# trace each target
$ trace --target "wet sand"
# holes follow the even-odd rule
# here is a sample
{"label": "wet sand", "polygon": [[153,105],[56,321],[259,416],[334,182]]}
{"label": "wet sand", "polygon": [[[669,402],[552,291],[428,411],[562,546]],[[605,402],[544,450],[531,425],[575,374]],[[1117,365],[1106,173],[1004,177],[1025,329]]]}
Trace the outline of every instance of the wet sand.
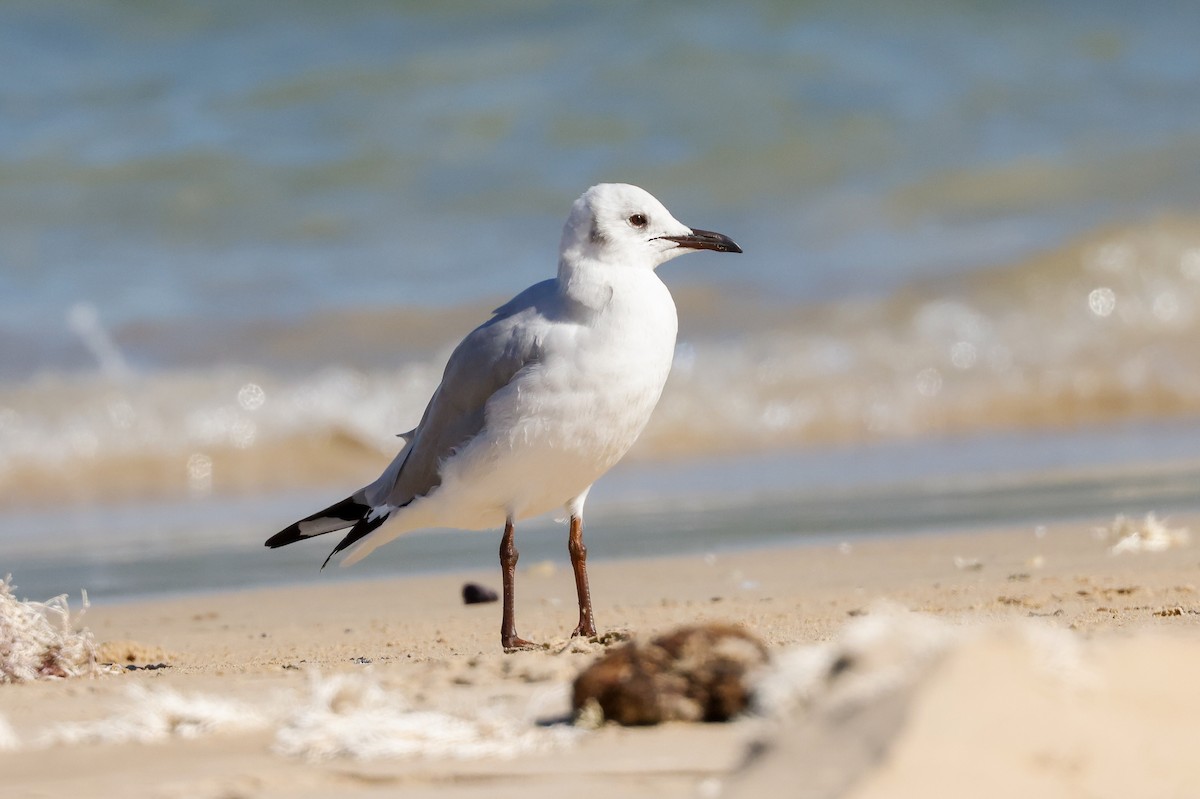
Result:
{"label": "wet sand", "polygon": [[[1118,555],[1094,531],[1106,519],[1047,527],[936,534],[714,555],[591,564],[597,626],[611,634],[594,643],[564,639],[575,623],[574,585],[566,562],[520,564],[517,626],[524,637],[547,642],[547,650],[504,655],[499,650],[499,604],[463,606],[459,589],[468,580],[498,587],[499,570],[377,581],[299,586],[92,607],[80,621],[95,634],[102,655],[123,666],[167,664],[169,668],[128,670],[96,678],[0,686],[0,714],[15,734],[17,749],[0,755],[0,796],[46,797],[126,795],[212,797],[423,795],[478,797],[520,792],[526,796],[752,796],[767,791],[806,796],[1118,796],[1180,796],[1200,793],[1200,765],[1188,754],[1200,712],[1200,688],[1193,671],[1200,657],[1200,545]],[[853,625],[893,615],[902,607],[954,633],[931,660],[905,649],[887,660],[914,664],[906,681],[845,704],[832,677],[778,719],[749,718],[726,724],[578,730],[565,725],[573,676],[622,636],[648,637],[686,623],[730,621],[761,637],[778,656],[853,638]],[[406,710],[489,723],[497,740],[513,747],[480,757],[374,756],[359,732],[391,723],[370,711],[402,703]],[[355,730],[337,756],[314,745],[298,753],[281,737],[304,726],[297,715],[340,674],[348,681],[328,705]],[[234,704],[234,720],[189,726],[188,710],[171,710],[157,742],[141,743],[130,729],[153,725],[138,713],[167,695]],[[1071,651],[1071,668],[1046,667],[1047,652]],[[766,742],[765,754],[744,766],[752,741]],[[1044,632],[1058,637],[1050,649],[1027,643]],[[907,644],[918,638],[897,621],[893,631]],[[1170,524],[1197,529],[1200,519],[1176,518]],[[363,758],[344,750],[357,740]]]}

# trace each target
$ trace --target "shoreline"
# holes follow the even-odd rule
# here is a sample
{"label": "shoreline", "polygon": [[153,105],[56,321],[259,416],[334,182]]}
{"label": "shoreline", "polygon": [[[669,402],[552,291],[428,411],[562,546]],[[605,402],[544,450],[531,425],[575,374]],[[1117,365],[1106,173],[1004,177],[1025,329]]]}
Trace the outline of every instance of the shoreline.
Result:
{"label": "shoreline", "polygon": [[[1193,544],[1155,553],[1112,554],[1113,540],[1100,540],[1093,530],[1112,519],[1047,525],[1040,536],[1027,527],[941,533],[678,557],[595,561],[591,570],[597,625],[609,638],[596,643],[565,639],[575,620],[573,581],[566,565],[523,560],[517,580],[517,623],[523,636],[549,644],[546,650],[503,656],[499,648],[499,604],[463,606],[459,592],[463,581],[499,582],[495,568],[391,579],[266,588],[93,606],[81,619],[107,654],[140,666],[166,662],[170,668],[132,671],[91,679],[0,686],[0,717],[11,725],[22,748],[0,756],[8,788],[22,796],[101,796],[133,786],[148,795],[248,796],[373,795],[402,787],[416,795],[482,796],[520,784],[528,796],[547,798],[569,788],[644,796],[693,796],[714,779],[735,795],[748,740],[763,731],[761,719],[718,725],[671,724],[645,729],[604,728],[582,732],[548,723],[567,715],[570,683],[578,672],[625,634],[643,640],[681,625],[709,621],[731,622],[762,638],[774,655],[838,641],[855,622],[883,618],[884,607],[902,607],[954,629],[983,631],[1030,624],[1069,636],[1087,651],[1106,652],[1133,640],[1150,655],[1179,645],[1200,652],[1200,549]],[[314,759],[280,754],[280,729],[220,729],[191,738],[169,733],[160,743],[60,741],[48,749],[33,745],[66,724],[114,735],[137,709],[165,695],[219,698],[269,715],[268,707],[301,705],[334,679],[363,680],[388,701],[402,701],[411,711],[474,718],[481,714],[518,726],[504,740],[541,742],[526,750],[474,759],[435,756]],[[965,690],[955,701],[986,705],[987,681]],[[888,751],[903,752],[916,745],[904,727],[893,732]],[[864,770],[864,778],[882,779],[892,765],[887,760]],[[1183,710],[1197,690],[1190,681],[1178,684]],[[1200,515],[1172,522],[1197,529]],[[951,690],[934,675],[928,690]],[[907,789],[919,778],[901,770]],[[981,750],[970,755],[985,761],[993,755]]]}
{"label": "shoreline", "polygon": [[[1120,513],[1184,516],[1200,512],[1200,462],[1183,454],[1195,451],[1195,427],[1167,426],[1112,429],[1098,439],[1094,430],[1036,440],[1023,437],[894,443],[859,449],[760,454],[683,464],[622,463],[596,487],[585,532],[594,562],[736,551],[970,530],[1066,523]],[[75,600],[84,588],[96,604],[194,593],[203,595],[253,586],[288,586],[382,580],[395,576],[495,568],[495,531],[418,531],[403,537],[345,573],[333,564],[321,574],[317,568],[332,544],[321,540],[269,552],[259,545],[268,535],[304,510],[336,495],[314,497],[300,491],[274,497],[213,497],[182,502],[83,507],[54,514],[2,513],[10,569],[22,596],[39,599],[66,593]],[[566,563],[565,529],[548,516],[527,521],[516,532],[525,559]],[[986,469],[976,448],[989,454]],[[805,485],[803,493],[782,486]]]}

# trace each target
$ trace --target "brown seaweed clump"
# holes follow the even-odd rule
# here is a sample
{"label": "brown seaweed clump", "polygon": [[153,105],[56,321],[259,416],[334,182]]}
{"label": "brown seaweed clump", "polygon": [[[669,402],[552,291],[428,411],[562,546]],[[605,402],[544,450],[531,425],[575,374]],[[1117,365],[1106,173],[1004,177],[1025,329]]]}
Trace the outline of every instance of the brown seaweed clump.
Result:
{"label": "brown seaweed clump", "polygon": [[582,672],[575,680],[573,692],[573,707],[577,717],[592,707],[598,707],[604,719],[624,725],[651,725],[667,721],[726,721],[745,710],[750,698],[749,674],[768,663],[767,649],[759,639],[742,629],[726,624],[714,623],[680,628],[644,644],[631,642],[609,652]]}

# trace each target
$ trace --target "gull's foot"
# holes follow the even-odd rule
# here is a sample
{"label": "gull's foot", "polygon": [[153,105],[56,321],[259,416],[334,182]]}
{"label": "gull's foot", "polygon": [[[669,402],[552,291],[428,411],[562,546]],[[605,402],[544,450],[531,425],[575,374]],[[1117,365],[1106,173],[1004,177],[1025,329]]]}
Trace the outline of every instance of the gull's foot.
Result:
{"label": "gull's foot", "polygon": [[502,646],[505,653],[510,653],[520,651],[536,650],[545,648],[540,644],[528,641],[517,636],[510,637],[502,637]]}
{"label": "gull's foot", "polygon": [[594,624],[590,621],[585,622],[580,622],[572,633],[570,638],[579,637],[591,638],[598,636]]}

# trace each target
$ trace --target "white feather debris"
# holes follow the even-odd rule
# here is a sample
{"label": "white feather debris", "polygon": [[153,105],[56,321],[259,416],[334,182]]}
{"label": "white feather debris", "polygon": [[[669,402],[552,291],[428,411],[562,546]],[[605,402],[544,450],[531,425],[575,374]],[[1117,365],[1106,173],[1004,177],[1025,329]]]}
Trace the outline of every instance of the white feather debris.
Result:
{"label": "white feather debris", "polygon": [[1098,673],[1089,662],[1084,638],[1070,630],[1047,624],[1020,624],[1016,629],[1024,640],[1031,655],[1033,664],[1040,672],[1053,679],[1059,687],[1073,691],[1084,691],[1100,688],[1102,681]]}
{"label": "white feather debris", "polygon": [[61,744],[159,743],[174,738],[193,739],[220,732],[243,732],[264,728],[271,722],[266,715],[246,705],[219,697],[200,695],[184,695],[166,688],[135,685],[128,688],[126,708],[113,717],[92,721],[56,724],[35,739],[35,746],[47,748]]}
{"label": "white feather debris", "polygon": [[0,751],[70,745],[138,743],[154,744],[173,739],[193,739],[216,734],[240,733],[274,729],[273,752],[316,760],[345,757],[362,760],[419,756],[470,759],[489,757],[506,758],[529,752],[562,748],[583,733],[575,728],[543,728],[481,713],[469,718],[440,712],[411,710],[401,698],[384,690],[370,675],[344,674],[325,678],[313,672],[306,695],[252,705],[210,695],[184,695],[165,687],[131,686],[121,712],[102,719],[54,724],[28,739],[24,746],[4,719],[0,717]]}
{"label": "white feather debris", "polygon": [[20,601],[13,595],[9,576],[0,581],[0,684],[30,681],[39,679],[90,676],[102,670],[96,664],[94,639],[89,631],[72,629],[67,597],[62,595],[45,602]]}
{"label": "white feather debris", "polygon": [[778,656],[755,686],[754,709],[762,715],[780,716],[807,705],[819,697],[828,698],[836,693],[838,702],[861,702],[899,687],[926,671],[927,666],[963,635],[961,629],[941,619],[907,610],[889,603],[878,603],[867,614],[849,622],[834,641],[792,649]]}
{"label": "white feather debris", "polygon": [[0,752],[12,752],[20,749],[20,741],[15,731],[9,722],[2,716],[0,716]]}
{"label": "white feather debris", "polygon": [[276,732],[273,750],[280,754],[316,760],[344,757],[359,759],[396,758],[419,756],[470,759],[490,757],[509,758],[525,752],[558,748],[577,735],[577,730],[524,728],[506,720],[482,717],[467,719],[440,712],[411,710],[399,697],[386,693],[374,680],[362,674],[345,674],[324,678],[314,673],[310,682],[310,694],[307,703],[286,719]]}
{"label": "white feather debris", "polygon": [[875,605],[867,614],[849,621],[833,641],[791,649],[777,656],[755,684],[753,709],[760,715],[780,719],[820,707],[837,710],[868,705],[913,684],[932,671],[941,658],[952,656],[980,638],[1014,636],[1022,643],[1037,669],[1066,690],[1090,690],[1098,685],[1098,678],[1088,664],[1082,639],[1074,633],[1031,621],[1016,624],[959,626],[941,618],[917,612],[886,602]]}
{"label": "white feather debris", "polygon": [[1111,549],[1112,554],[1151,552],[1162,552],[1169,549],[1188,545],[1190,538],[1190,531],[1185,527],[1171,528],[1161,521],[1151,511],[1141,523],[1118,514],[1109,528],[1099,528],[1096,533],[1107,539],[1117,539]]}

